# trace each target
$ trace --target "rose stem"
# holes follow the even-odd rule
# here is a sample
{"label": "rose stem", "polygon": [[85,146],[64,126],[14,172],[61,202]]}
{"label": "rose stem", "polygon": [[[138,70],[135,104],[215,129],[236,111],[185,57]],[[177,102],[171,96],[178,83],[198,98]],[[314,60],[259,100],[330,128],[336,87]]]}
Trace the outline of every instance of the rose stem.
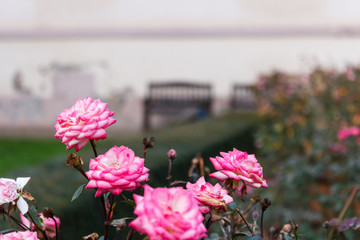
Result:
{"label": "rose stem", "polygon": [[[350,195],[347,199],[342,210],[337,219],[338,219],[339,223],[344,217],[346,212],[350,206],[357,194],[359,190],[359,186],[354,186]],[[335,230],[333,226],[330,231],[328,236],[328,240],[332,240],[335,234]]]}
{"label": "rose stem", "polygon": [[22,228],[25,229],[30,230],[30,228],[28,227],[19,220],[13,216],[8,214],[8,212],[4,210],[4,213],[8,216],[17,224]]}
{"label": "rose stem", "polygon": [[[108,225],[106,221],[107,221],[108,218],[106,208],[104,195],[101,195],[100,197],[103,210],[104,218],[104,240],[107,240]],[[96,146],[93,139],[90,139],[90,142],[96,159],[97,156],[98,158],[98,152],[97,154]]]}
{"label": "rose stem", "polygon": [[38,230],[39,229],[43,234],[45,239],[48,240],[47,233],[46,235],[46,231],[43,230],[37,225],[29,212],[27,212],[27,214]]}
{"label": "rose stem", "polygon": [[167,179],[169,182],[169,187],[171,187],[171,181],[172,177],[171,174],[172,166],[174,159],[170,158],[169,159],[169,164],[168,175]]}
{"label": "rose stem", "polygon": [[237,208],[236,209],[236,210],[242,219],[245,223],[248,229],[253,236],[254,234],[254,233],[252,229],[250,227],[247,221],[244,217],[240,210]]}
{"label": "rose stem", "polygon": [[58,228],[57,223],[53,215],[52,217],[51,217],[55,224],[56,236],[56,240],[58,240]]}

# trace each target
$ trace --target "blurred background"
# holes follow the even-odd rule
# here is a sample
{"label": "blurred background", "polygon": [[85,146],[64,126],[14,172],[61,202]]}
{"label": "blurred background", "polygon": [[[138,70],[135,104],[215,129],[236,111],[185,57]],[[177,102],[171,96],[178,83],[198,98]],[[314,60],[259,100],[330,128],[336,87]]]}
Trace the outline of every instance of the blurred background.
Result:
{"label": "blurred background", "polygon": [[[353,186],[358,183],[359,162],[356,141],[350,142],[346,152],[330,151],[339,140],[337,134],[341,127],[360,125],[358,110],[360,43],[360,2],[353,0],[338,1],[332,0],[299,1],[217,0],[110,0],[100,1],[90,0],[52,1],[40,0],[12,1],[0,0],[0,142],[0,171],[3,176],[12,177],[26,174],[33,176],[29,187],[41,206],[52,204],[64,221],[76,222],[77,229],[86,229],[86,207],[81,204],[69,205],[69,199],[82,179],[62,164],[69,153],[60,141],[53,139],[56,117],[63,109],[71,107],[79,97],[101,98],[115,114],[117,123],[108,130],[109,140],[98,142],[102,152],[115,144],[129,146],[135,149],[137,155],[142,155],[142,136],[155,136],[158,145],[149,153],[150,165],[155,167],[153,178],[154,183],[162,183],[166,176],[160,175],[167,166],[166,152],[171,147],[177,147],[179,152],[177,177],[185,176],[194,156],[200,151],[207,166],[212,167],[208,159],[234,147],[244,151],[256,152],[271,186],[260,194],[273,198],[274,214],[267,227],[278,228],[291,217],[301,225],[305,239],[320,239],[325,233],[322,223],[337,216]],[[63,239],[84,236],[87,230],[67,234],[74,225],[63,225]],[[347,217],[359,216],[360,205],[358,196]],[[91,148],[84,148],[84,156],[91,157]],[[59,186],[58,181],[68,184]],[[41,190],[39,184],[46,184]]]}

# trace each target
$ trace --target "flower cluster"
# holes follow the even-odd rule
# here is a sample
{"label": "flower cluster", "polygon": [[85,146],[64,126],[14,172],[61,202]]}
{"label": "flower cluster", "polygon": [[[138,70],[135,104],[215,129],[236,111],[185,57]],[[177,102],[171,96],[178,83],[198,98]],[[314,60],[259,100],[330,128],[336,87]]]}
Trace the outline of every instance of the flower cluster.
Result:
{"label": "flower cluster", "polygon": [[110,118],[115,114],[107,109],[107,104],[103,103],[99,100],[93,100],[87,96],[84,100],[79,98],[75,104],[70,109],[66,109],[58,115],[55,127],[56,131],[55,137],[62,140],[62,142],[66,144],[67,150],[75,147],[75,151],[78,151],[85,146],[90,139],[98,140],[101,139],[105,139],[107,136],[105,129],[116,122],[115,118]]}
{"label": "flower cluster", "polygon": [[[150,240],[197,240],[207,237],[207,229],[211,223],[222,219],[221,214],[227,214],[227,205],[234,200],[228,193],[226,184],[213,184],[206,182],[204,176],[197,179],[196,183],[187,182],[185,187],[172,187],[180,181],[171,182],[171,167],[177,156],[175,149],[171,149],[168,153],[169,163],[169,188],[158,187],[153,188],[146,184],[140,194],[132,194],[136,205],[134,213],[138,216],[128,224],[134,230],[147,235]],[[72,166],[84,175],[88,181],[85,189],[96,189],[95,197],[101,197],[103,208],[105,229],[103,239],[108,240],[108,226],[114,224],[118,227],[122,224],[120,219],[112,220],[113,212],[116,205],[114,201],[114,195],[118,195],[124,191],[133,191],[143,187],[142,183],[149,180],[149,169],[145,167],[145,154],[148,148],[152,148],[155,139],[144,138],[144,158],[136,156],[133,150],[124,146],[114,146],[102,155],[97,155],[96,146],[92,144],[95,155],[95,159],[90,159],[88,172],[83,170],[84,162],[81,157],[72,153],[68,158],[67,165]],[[75,151],[79,151],[90,140],[96,140],[106,137],[105,128],[116,122],[111,117],[114,113],[106,109],[107,105],[99,100],[93,100],[88,97],[84,99],[79,99],[71,109],[64,110],[57,118],[55,137],[61,139],[66,145],[68,151],[75,146]],[[47,208],[39,214],[32,210],[28,215],[28,206],[24,198],[34,200],[32,196],[23,192],[23,188],[30,178],[17,178],[16,180],[0,178],[0,205],[7,204],[13,205],[20,209],[21,222],[15,218],[15,222],[24,230],[31,230],[0,235],[0,240],[4,239],[26,240],[58,238],[60,219],[55,217],[52,209]],[[253,155],[235,149],[227,153],[220,153],[222,157],[209,158],[217,171],[209,175],[223,181],[230,179],[233,187],[239,190],[247,186],[257,188],[268,186],[263,176],[262,168]],[[81,191],[76,191],[73,197],[77,198],[83,189],[81,185]],[[98,234],[93,232],[91,239],[98,239]]]}

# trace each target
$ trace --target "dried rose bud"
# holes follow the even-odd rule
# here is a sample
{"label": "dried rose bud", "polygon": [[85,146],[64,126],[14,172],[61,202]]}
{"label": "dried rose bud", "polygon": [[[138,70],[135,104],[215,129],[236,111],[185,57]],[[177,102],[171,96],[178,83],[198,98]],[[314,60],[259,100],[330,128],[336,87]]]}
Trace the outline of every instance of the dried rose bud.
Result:
{"label": "dried rose bud", "polygon": [[144,137],[143,140],[144,147],[147,149],[149,148],[153,148],[153,147],[155,143],[155,138],[153,137],[148,138]]}
{"label": "dried rose bud", "polygon": [[262,211],[264,211],[271,205],[271,201],[267,198],[264,198],[263,201],[262,200],[260,204],[262,208]]}
{"label": "dried rose bud", "polygon": [[54,212],[52,208],[49,208],[45,207],[43,211],[43,213],[44,217],[49,218],[53,218],[54,216]]}
{"label": "dried rose bud", "polygon": [[82,156],[77,156],[76,154],[72,153],[68,156],[66,163],[66,166],[72,166],[76,168],[83,165],[83,161],[81,157]]}
{"label": "dried rose bud", "polygon": [[170,149],[168,152],[168,158],[172,160],[174,160],[177,156],[177,154],[175,150],[174,149]]}

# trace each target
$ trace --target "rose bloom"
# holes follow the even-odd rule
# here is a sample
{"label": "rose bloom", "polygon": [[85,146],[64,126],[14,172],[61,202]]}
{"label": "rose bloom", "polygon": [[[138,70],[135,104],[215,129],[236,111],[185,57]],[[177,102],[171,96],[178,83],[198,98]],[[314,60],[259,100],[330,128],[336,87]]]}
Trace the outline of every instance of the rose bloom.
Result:
{"label": "rose bloom", "polygon": [[137,231],[143,234],[147,234],[150,240],[196,240],[206,237],[206,229],[203,223],[204,218],[200,211],[196,201],[193,197],[191,193],[180,187],[166,188],[156,188],[154,189],[147,185],[145,186],[144,196],[134,194],[134,199],[136,203],[136,207],[134,212],[138,217],[129,224],[129,225]]}
{"label": "rose bloom", "polygon": [[6,234],[0,234],[0,240],[38,240],[37,234],[36,232],[26,231],[22,232],[21,231],[17,232],[13,232]]}
{"label": "rose bloom", "polygon": [[226,205],[234,200],[233,198],[227,194],[227,190],[222,189],[222,186],[218,183],[214,186],[209,183],[205,181],[204,177],[200,177],[195,184],[187,183],[186,187],[188,190],[194,197],[197,201],[199,206],[202,213],[206,213],[210,212],[211,208],[220,208],[226,210]]}
{"label": "rose bloom", "polygon": [[28,205],[22,196],[23,187],[25,186],[30,179],[30,177],[19,177],[15,180],[6,178],[0,178],[0,205],[7,204],[5,203],[10,203],[14,205],[16,204],[20,211],[24,214],[28,211]]}
{"label": "rose bloom", "polygon": [[116,122],[115,118],[110,118],[115,114],[107,109],[107,104],[103,103],[99,100],[92,100],[89,96],[84,99],[79,98],[77,101],[70,109],[63,110],[58,116],[56,125],[54,126],[56,130],[55,138],[61,139],[63,143],[65,143],[67,151],[75,146],[75,152],[78,151],[85,146],[90,139],[98,140],[101,139],[105,139],[107,136],[105,129]]}
{"label": "rose bloom", "polygon": [[[44,217],[43,213],[40,213],[39,215],[42,224],[40,229],[45,230],[47,236],[51,238],[55,238],[56,236],[56,228],[55,223],[53,219],[51,218]],[[33,230],[37,229],[36,228],[36,226],[21,214],[20,215],[21,221],[22,221],[24,225]],[[55,219],[58,231],[59,231],[60,221],[60,219],[54,216],[54,219]],[[39,231],[39,238],[44,238],[44,237],[41,231]]]}
{"label": "rose bloom", "polygon": [[359,136],[360,134],[360,128],[356,126],[351,126],[353,127],[346,127],[342,129],[338,132],[338,136],[337,136],[339,140],[343,140],[349,138],[351,136]]}
{"label": "rose bloom", "polygon": [[88,176],[89,182],[85,189],[93,188],[97,189],[95,197],[99,196],[105,193],[110,192],[115,195],[119,195],[123,190],[132,191],[141,187],[140,183],[148,180],[148,168],[144,167],[144,159],[136,156],[132,150],[124,146],[119,147],[115,146],[103,155],[99,155],[96,159],[90,159],[89,170],[86,174]]}
{"label": "rose bloom", "polygon": [[261,165],[257,161],[254,155],[249,155],[245,152],[242,152],[234,148],[233,151],[229,151],[228,153],[222,152],[220,154],[222,157],[209,158],[214,166],[214,168],[218,171],[209,175],[222,181],[230,180],[233,188],[238,190],[242,190],[242,188],[247,187],[242,185],[243,182],[248,186],[256,188],[262,187],[266,188],[268,187],[266,181],[263,177],[263,173]]}

